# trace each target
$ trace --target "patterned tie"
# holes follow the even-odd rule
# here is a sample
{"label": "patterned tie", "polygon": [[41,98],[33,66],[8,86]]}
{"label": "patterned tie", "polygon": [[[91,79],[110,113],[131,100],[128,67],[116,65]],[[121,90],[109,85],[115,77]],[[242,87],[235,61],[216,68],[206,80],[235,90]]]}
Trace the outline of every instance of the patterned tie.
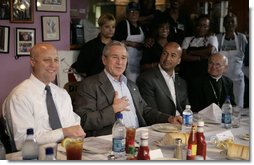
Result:
{"label": "patterned tie", "polygon": [[62,128],[59,117],[57,112],[56,107],[53,100],[51,90],[49,86],[47,85],[45,88],[46,92],[47,90],[46,98],[47,110],[48,108],[49,121],[50,125],[53,130],[60,128]]}

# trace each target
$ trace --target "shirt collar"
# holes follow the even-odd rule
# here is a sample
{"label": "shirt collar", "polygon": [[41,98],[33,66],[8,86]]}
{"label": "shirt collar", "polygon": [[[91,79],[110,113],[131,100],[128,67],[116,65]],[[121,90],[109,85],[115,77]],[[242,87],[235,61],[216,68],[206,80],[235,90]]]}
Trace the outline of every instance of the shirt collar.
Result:
{"label": "shirt collar", "polygon": [[214,77],[210,75],[211,78],[215,80],[217,81],[215,82],[218,82],[222,76],[216,77]]}
{"label": "shirt collar", "polygon": [[172,78],[175,82],[175,73],[174,69],[173,72],[172,76],[168,75],[166,71],[162,68],[160,64],[158,65],[159,67],[159,69],[163,76],[163,77],[167,77]]}
{"label": "shirt collar", "polygon": [[123,75],[121,75],[120,80],[121,81],[116,80],[105,68],[104,71],[106,75],[109,79],[111,82],[124,82],[127,86],[127,78]]}
{"label": "shirt collar", "polygon": [[[45,89],[46,85],[36,77],[32,74],[31,73],[30,79],[35,85],[39,90],[45,92]],[[52,88],[52,83],[47,84]]]}

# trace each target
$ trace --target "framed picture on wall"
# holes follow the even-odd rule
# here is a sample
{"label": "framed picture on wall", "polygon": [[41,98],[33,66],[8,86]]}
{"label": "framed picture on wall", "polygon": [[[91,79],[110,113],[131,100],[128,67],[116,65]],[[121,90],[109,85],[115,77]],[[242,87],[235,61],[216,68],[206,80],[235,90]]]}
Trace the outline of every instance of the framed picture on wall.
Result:
{"label": "framed picture on wall", "polygon": [[34,0],[10,0],[10,22],[15,23],[33,23],[34,19]]}
{"label": "framed picture on wall", "polygon": [[16,57],[23,56],[29,56],[30,54],[30,50],[35,44],[36,38],[36,30],[33,28],[16,28]]}
{"label": "framed picture on wall", "polygon": [[8,20],[10,15],[10,1],[8,0],[0,0],[0,20]]}
{"label": "framed picture on wall", "polygon": [[59,41],[60,39],[60,25],[59,16],[43,16],[41,17],[42,27],[42,40],[45,41]]}
{"label": "framed picture on wall", "polygon": [[67,12],[67,0],[37,0],[36,5],[37,12],[38,11],[43,11],[58,12]]}
{"label": "framed picture on wall", "polygon": [[0,26],[0,53],[8,53],[9,51],[9,47],[10,31],[10,27],[6,26]]}

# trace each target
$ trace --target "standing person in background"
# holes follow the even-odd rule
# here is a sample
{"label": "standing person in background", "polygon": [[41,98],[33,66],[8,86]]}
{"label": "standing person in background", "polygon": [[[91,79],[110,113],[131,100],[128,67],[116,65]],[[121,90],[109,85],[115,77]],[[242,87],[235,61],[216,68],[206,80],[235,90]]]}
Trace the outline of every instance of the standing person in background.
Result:
{"label": "standing person in background", "polygon": [[102,55],[103,48],[104,48],[106,44],[112,41],[112,38],[115,32],[115,28],[116,22],[115,18],[112,14],[108,13],[104,13],[106,14],[101,15],[99,19],[98,20],[99,28],[100,32],[97,37],[91,40],[86,43],[80,48],[80,52],[76,62],[71,67],[75,69],[77,73],[84,77],[90,76],[98,73],[102,71],[104,67],[104,66],[101,59]]}
{"label": "standing person in background", "polygon": [[228,60],[227,57],[223,56],[222,54],[216,53],[212,55],[211,55],[208,60],[208,65],[207,74],[205,75],[201,75],[195,78],[196,79],[192,79],[188,82],[189,98],[188,96],[191,106],[193,112],[197,112],[205,108],[211,104],[214,103],[218,105],[221,108],[225,100],[226,96],[230,96],[230,100],[232,105],[235,105],[233,90],[233,81],[227,77],[223,75],[223,74],[227,68],[228,64]]}
{"label": "standing person in background", "polygon": [[128,61],[128,65],[125,72],[126,77],[135,82],[137,77],[140,73],[140,61],[142,57],[142,50],[143,44],[145,37],[145,30],[141,28],[141,27],[138,22],[139,18],[140,9],[140,5],[138,3],[134,2],[129,2],[127,6],[126,7],[126,20],[121,21],[116,27],[116,30],[114,38],[115,39],[124,43],[125,43],[128,49],[128,55],[129,53]]}
{"label": "standing person in background", "polygon": [[146,33],[147,31],[148,35],[152,35],[152,30],[151,32],[152,25],[155,19],[155,18],[159,18],[161,11],[156,9],[156,1],[154,0],[139,0],[140,8],[140,13],[139,22],[141,26],[146,28]]}
{"label": "standing person in background", "polygon": [[181,7],[184,2],[184,0],[170,0],[169,3],[170,3],[169,8],[166,9],[162,14],[162,16],[166,18],[168,21],[170,25],[170,35],[168,40],[171,41],[177,42],[180,46],[181,45],[184,38],[184,37],[192,35],[192,24],[190,18],[190,17],[185,11],[181,9]]}
{"label": "standing person in background", "polygon": [[137,84],[139,88],[141,95],[148,104],[150,106],[154,109],[163,113],[169,114],[173,116],[181,116],[184,110],[186,105],[189,104],[187,90],[187,85],[185,81],[175,73],[175,68],[181,61],[182,50],[179,44],[175,42],[170,42],[165,45],[163,51],[160,58],[160,63],[156,65],[156,67],[145,72],[141,73],[137,80]]}
{"label": "standing person in background", "polygon": [[123,122],[126,127],[141,127],[157,123],[168,123],[166,122],[177,124],[181,123],[181,118],[167,114],[151,109],[142,98],[136,85],[131,81],[126,78],[123,74],[128,62],[128,53],[126,45],[118,41],[113,41],[104,47],[102,59],[106,69],[98,74],[85,79],[79,84],[77,92],[75,112],[81,117],[81,124],[88,136],[95,136],[111,134],[113,125],[116,119],[114,114],[121,112],[123,115]]}
{"label": "standing person in background", "polygon": [[158,63],[159,63],[163,48],[168,42],[168,40],[167,40],[170,33],[168,21],[162,17],[163,18],[158,18],[154,21],[153,22],[152,31],[154,43],[152,47],[144,47],[143,54],[140,64],[141,64],[141,72],[142,72],[151,68],[156,68]]}
{"label": "standing person in background", "polygon": [[[74,136],[86,136],[83,130],[80,126],[80,117],[74,113],[69,94],[63,89],[52,83],[55,80],[57,72],[59,68],[59,59],[57,51],[55,47],[46,43],[39,43],[32,48],[30,54],[30,63],[32,67],[32,73],[29,79],[27,79],[13,89],[6,99],[3,104],[3,114],[13,135],[17,149],[20,150],[26,138],[26,130],[33,127],[35,138],[39,144],[43,144],[55,142],[58,142],[65,137]],[[48,107],[46,103],[47,88],[51,89],[53,99],[60,122],[60,128],[54,128],[49,119],[51,117],[48,113]]]}
{"label": "standing person in background", "polygon": [[180,66],[180,75],[187,81],[200,75],[205,75],[207,72],[207,63],[208,59],[210,56],[218,51],[218,42],[217,37],[210,34],[210,20],[208,16],[206,15],[200,15],[197,21],[196,28],[196,32],[194,36],[189,37],[185,37],[183,42],[182,45],[183,53],[182,62]]}
{"label": "standing person in background", "polygon": [[233,80],[234,86],[234,92],[236,104],[241,107],[244,107],[244,88],[245,84],[244,79],[244,74],[242,70],[245,52],[245,48],[247,43],[248,43],[246,36],[242,33],[236,32],[237,24],[237,18],[235,14],[231,13],[228,14],[228,15],[224,17],[224,21],[223,24],[225,29],[225,33],[218,34],[217,36],[219,45],[219,49],[220,53],[224,55],[228,58],[229,62],[228,68],[224,74],[228,77]]}

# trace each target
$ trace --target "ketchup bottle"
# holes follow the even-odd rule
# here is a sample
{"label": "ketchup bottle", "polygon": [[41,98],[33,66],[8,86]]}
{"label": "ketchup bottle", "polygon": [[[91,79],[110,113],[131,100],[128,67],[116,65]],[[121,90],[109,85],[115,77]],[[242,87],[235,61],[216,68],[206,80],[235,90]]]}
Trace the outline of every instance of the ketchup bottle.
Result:
{"label": "ketchup bottle", "polygon": [[198,121],[197,137],[197,155],[202,156],[205,161],[206,159],[206,149],[207,147],[204,134],[204,121]]}
{"label": "ketchup bottle", "polygon": [[138,152],[137,159],[140,160],[150,160],[149,150],[148,143],[148,132],[143,132],[141,136],[141,144]]}
{"label": "ketchup bottle", "polygon": [[190,135],[188,141],[187,156],[187,160],[195,160],[197,152],[197,137],[196,126],[194,125],[193,124],[191,130]]}

